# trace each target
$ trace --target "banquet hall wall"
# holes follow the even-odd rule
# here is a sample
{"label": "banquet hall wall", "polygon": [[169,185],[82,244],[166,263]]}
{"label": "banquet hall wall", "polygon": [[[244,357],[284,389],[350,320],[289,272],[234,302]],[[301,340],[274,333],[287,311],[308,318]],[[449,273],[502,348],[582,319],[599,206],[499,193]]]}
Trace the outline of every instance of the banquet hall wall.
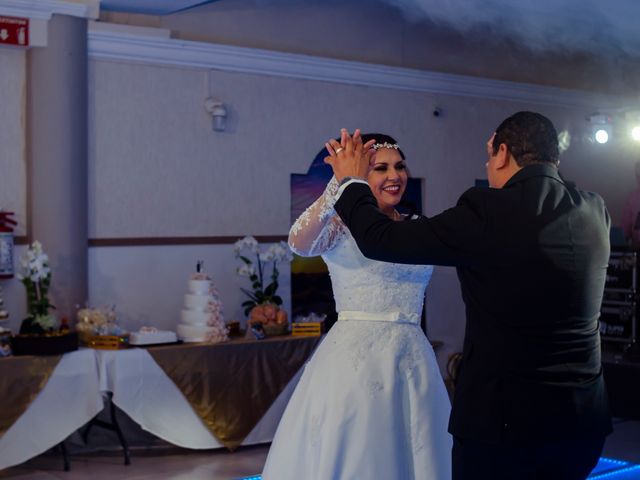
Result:
{"label": "banquet hall wall", "polygon": [[[470,91],[461,91],[453,79],[449,90],[429,91],[352,81],[333,80],[330,63],[317,62],[322,72],[302,78],[280,72],[240,72],[221,65],[186,65],[149,58],[102,55],[92,42],[108,30],[111,40],[119,35],[125,43],[133,38],[153,40],[165,34],[162,29],[137,30],[131,27],[88,27],[88,143],[86,180],[77,182],[77,189],[88,188],[88,302],[92,305],[114,304],[122,325],[133,330],[145,325],[174,330],[182,306],[187,278],[201,259],[219,287],[227,319],[245,320],[240,306],[247,280],[236,275],[231,239],[246,235],[286,237],[290,224],[289,174],[305,172],[324,141],[343,127],[390,133],[399,140],[408,159],[412,175],[423,179],[424,212],[432,215],[454,204],[459,195],[478,179],[485,179],[486,141],[501,120],[519,109],[535,110],[549,116],[559,128],[571,130],[574,142],[561,159],[564,176],[604,196],[616,221],[624,194],[633,187],[629,148],[610,144],[606,148],[584,141],[586,115],[616,98],[571,90],[563,103],[561,92],[553,88],[523,84],[505,84],[514,94],[486,93],[492,80],[469,76]],[[0,47],[0,103],[5,114],[0,120],[1,163],[0,200],[26,215],[29,147],[25,114],[28,85],[29,52]],[[436,268],[427,297],[429,336],[446,342],[440,358],[460,348],[464,325],[464,312],[454,268]],[[24,293],[17,279],[2,281],[14,329],[24,315]],[[215,132],[203,104],[207,97],[219,98],[228,108],[226,131]],[[373,16],[357,26],[363,30],[342,38],[344,51],[357,52],[375,24]],[[290,276],[287,268],[281,268],[281,289],[287,309],[290,305]],[[367,63],[385,72],[385,59],[370,53]],[[269,35],[255,23],[245,25],[247,36]],[[312,26],[313,20],[299,11],[293,21]],[[185,49],[207,48],[215,43],[193,41]],[[51,258],[53,272],[64,267],[65,258]],[[411,51],[411,44],[396,45],[391,39],[385,55],[395,47]],[[189,24],[189,12],[180,15],[181,28]],[[179,239],[191,239],[192,245],[177,244]],[[65,215],[65,211],[46,211],[50,215]],[[395,17],[393,25],[400,28],[402,19]],[[17,245],[17,257],[24,251],[24,245]],[[434,108],[441,108],[442,115],[433,116]],[[201,22],[193,12],[193,25]],[[235,12],[226,12],[230,22]],[[304,57],[313,63],[318,57]]]}

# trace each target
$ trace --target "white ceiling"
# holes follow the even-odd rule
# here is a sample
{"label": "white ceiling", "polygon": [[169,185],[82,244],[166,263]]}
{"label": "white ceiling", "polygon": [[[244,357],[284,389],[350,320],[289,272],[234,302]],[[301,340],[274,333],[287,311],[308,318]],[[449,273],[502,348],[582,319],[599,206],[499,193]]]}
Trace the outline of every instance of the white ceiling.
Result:
{"label": "white ceiling", "polygon": [[[596,0],[348,0],[365,5],[372,3],[385,3],[401,10],[406,19],[412,22],[428,21],[442,25],[464,34],[476,34],[480,31],[515,41],[534,51],[580,51],[609,56],[629,55],[634,57],[640,56],[640,29],[637,24],[640,17],[640,0],[614,0],[610,1]],[[207,3],[213,3],[218,0],[100,0],[101,9],[157,15],[169,14]],[[293,2],[325,2],[328,9],[339,0],[247,0],[254,5]],[[224,0],[226,4],[242,5],[244,0]]]}

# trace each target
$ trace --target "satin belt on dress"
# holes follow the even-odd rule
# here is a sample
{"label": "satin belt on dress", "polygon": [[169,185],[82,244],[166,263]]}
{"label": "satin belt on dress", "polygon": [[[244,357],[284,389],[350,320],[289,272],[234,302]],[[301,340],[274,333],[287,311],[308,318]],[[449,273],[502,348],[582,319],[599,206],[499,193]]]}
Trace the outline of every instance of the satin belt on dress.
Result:
{"label": "satin belt on dress", "polygon": [[419,314],[415,313],[391,312],[375,312],[353,311],[342,311],[338,313],[338,321],[372,321],[389,322],[409,324],[419,325],[421,319]]}

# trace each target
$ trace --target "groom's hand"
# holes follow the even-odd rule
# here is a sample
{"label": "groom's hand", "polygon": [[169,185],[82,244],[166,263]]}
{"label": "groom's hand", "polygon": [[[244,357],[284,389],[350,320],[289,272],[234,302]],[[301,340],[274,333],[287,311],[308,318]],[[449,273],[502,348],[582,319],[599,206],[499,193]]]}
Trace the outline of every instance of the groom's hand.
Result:
{"label": "groom's hand", "polygon": [[371,158],[375,152],[371,147],[375,143],[375,139],[369,141],[363,146],[360,129],[356,129],[352,137],[344,127],[341,131],[341,138],[339,142],[334,139],[329,140],[325,145],[329,154],[323,161],[331,165],[335,176],[339,182],[346,177],[354,177],[366,179],[369,170]]}

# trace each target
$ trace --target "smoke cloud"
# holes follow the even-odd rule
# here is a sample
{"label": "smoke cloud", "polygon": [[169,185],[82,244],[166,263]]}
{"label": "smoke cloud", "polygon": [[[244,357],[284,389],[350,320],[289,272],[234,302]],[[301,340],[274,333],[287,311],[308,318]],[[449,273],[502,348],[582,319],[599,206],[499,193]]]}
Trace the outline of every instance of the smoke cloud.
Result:
{"label": "smoke cloud", "polygon": [[207,0],[101,0],[101,9],[165,14],[208,3],[214,3],[231,8],[240,8],[248,3],[260,6],[314,4],[327,6],[355,3],[365,9],[376,3],[395,7],[408,20],[416,23],[427,21],[447,27],[462,34],[483,31],[495,39],[505,38],[524,46],[535,52],[564,51],[571,53],[587,53],[620,57],[640,57],[640,29],[637,25],[640,14],[640,0],[374,0],[250,0],[243,2]]}
{"label": "smoke cloud", "polygon": [[573,52],[597,52],[605,54],[640,56],[640,29],[637,24],[640,13],[640,1],[634,0],[482,0],[382,0],[386,3],[400,9],[407,19],[417,22],[428,20],[437,24],[443,24],[452,29],[463,33],[483,29],[499,36],[513,39],[535,51],[543,51],[563,49]]}

